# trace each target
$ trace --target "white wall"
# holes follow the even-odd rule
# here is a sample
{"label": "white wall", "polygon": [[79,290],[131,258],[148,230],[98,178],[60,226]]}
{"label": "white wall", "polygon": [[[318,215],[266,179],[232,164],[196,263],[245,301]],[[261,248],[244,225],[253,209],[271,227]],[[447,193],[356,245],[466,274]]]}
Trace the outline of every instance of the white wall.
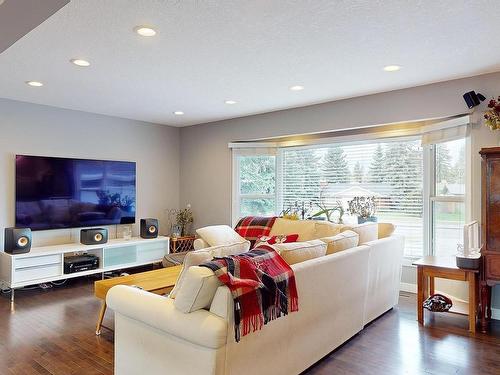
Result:
{"label": "white wall", "polygon": [[[472,90],[480,92],[488,97],[500,94],[500,73],[479,76],[428,85],[294,109],[182,128],[180,133],[181,143],[181,195],[180,204],[191,203],[194,211],[196,227],[212,224],[231,224],[231,153],[227,146],[228,142],[234,141],[353,128],[413,120],[444,117],[468,112],[462,97],[463,93]],[[480,159],[477,153],[480,148],[498,145],[498,135],[481,125],[476,125],[472,131],[473,175],[472,217],[480,220]],[[405,283],[415,279],[413,274],[405,274]],[[500,292],[495,298],[500,301]],[[481,116],[474,116],[477,120]]]}
{"label": "white wall", "polygon": [[[160,218],[161,233],[166,232],[165,212],[166,208],[177,208],[179,200],[179,129],[171,127],[106,116],[0,99],[0,229],[0,248],[3,249],[3,227],[14,226],[14,175],[14,154],[24,154],[133,161],[137,162],[137,222],[134,228],[134,235],[138,234],[139,219],[145,217]],[[79,229],[33,232],[34,245],[74,242],[79,240]],[[113,238],[117,225],[110,228],[110,236]]]}

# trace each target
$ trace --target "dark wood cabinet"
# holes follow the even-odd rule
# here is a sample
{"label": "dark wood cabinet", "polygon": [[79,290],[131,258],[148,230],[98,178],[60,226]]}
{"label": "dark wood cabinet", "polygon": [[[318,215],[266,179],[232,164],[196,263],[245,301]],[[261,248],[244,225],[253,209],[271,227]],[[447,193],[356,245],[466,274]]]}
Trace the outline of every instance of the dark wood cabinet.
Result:
{"label": "dark wood cabinet", "polygon": [[482,159],[482,247],[482,263],[480,287],[480,310],[481,330],[486,332],[487,324],[487,319],[491,319],[491,291],[492,287],[500,282],[500,147],[484,148],[480,151]]}

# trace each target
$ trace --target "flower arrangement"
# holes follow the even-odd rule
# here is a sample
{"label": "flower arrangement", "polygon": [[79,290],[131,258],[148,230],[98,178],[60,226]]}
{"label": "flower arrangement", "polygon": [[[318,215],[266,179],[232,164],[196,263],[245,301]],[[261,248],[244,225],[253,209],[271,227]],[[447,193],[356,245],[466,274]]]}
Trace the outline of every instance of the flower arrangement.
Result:
{"label": "flower arrangement", "polygon": [[375,216],[376,210],[376,201],[374,196],[370,197],[355,197],[348,203],[349,207],[349,211],[351,215],[356,215],[364,219],[370,218]]}
{"label": "flower arrangement", "polygon": [[176,214],[176,220],[177,224],[181,226],[182,230],[180,235],[185,236],[187,233],[188,226],[193,223],[194,220],[193,215],[190,204],[189,203],[186,207],[186,208],[178,210]]}
{"label": "flower arrangement", "polygon": [[499,130],[500,128],[500,96],[496,99],[498,100],[492,99],[489,101],[488,106],[489,110],[485,112],[484,116],[485,120],[485,124],[492,130]]}

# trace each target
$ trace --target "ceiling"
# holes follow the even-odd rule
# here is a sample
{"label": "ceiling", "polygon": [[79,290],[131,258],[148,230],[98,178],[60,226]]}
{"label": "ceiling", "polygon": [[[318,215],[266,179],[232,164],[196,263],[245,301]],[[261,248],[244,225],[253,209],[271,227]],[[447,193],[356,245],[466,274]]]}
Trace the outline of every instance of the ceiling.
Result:
{"label": "ceiling", "polygon": [[[500,70],[500,8],[497,1],[434,0],[312,0],[308,1],[262,0],[247,1],[183,0],[72,0],[71,2],[0,55],[0,97],[176,126],[184,126],[409,87]],[[155,37],[143,38],[133,32],[136,25],[151,25],[158,31]],[[83,58],[92,62],[89,68],[76,67],[68,61],[73,58]],[[387,73],[381,68],[393,64],[402,65],[401,71]],[[36,88],[24,84],[29,80],[41,81],[45,86]],[[304,85],[303,91],[289,91],[291,85]],[[226,105],[224,100],[236,100],[238,104]],[[173,111],[184,111],[184,116],[174,116]]]}

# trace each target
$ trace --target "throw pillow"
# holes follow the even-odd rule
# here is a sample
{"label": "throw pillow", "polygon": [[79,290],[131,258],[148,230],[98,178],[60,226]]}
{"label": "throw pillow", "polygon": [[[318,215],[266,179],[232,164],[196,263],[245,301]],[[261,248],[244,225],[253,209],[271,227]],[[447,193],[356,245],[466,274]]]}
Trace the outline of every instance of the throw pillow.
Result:
{"label": "throw pillow", "polygon": [[384,238],[388,237],[392,235],[396,228],[395,225],[394,225],[390,223],[378,223],[378,238]]}
{"label": "throw pillow", "polygon": [[347,230],[334,236],[321,238],[320,240],[327,244],[327,249],[326,254],[331,254],[345,250],[351,248],[358,246],[359,240],[359,235],[351,230]]}
{"label": "throw pillow", "polygon": [[311,220],[292,220],[281,218],[277,218],[270,232],[270,236],[280,235],[281,234],[291,234],[295,233],[299,235],[298,240],[301,241],[306,241],[314,239],[315,229],[315,222]]}
{"label": "throw pillow", "polygon": [[276,244],[272,246],[282,257],[286,262],[290,265],[302,262],[311,259],[317,258],[326,255],[327,245],[323,241],[319,240],[313,240],[309,241],[290,243]]}
{"label": "throw pillow", "polygon": [[346,226],[342,227],[341,232],[348,230],[355,232],[359,235],[359,244],[363,244],[368,242],[373,241],[378,239],[378,223],[365,223],[358,225],[350,226]]}
{"label": "throw pillow", "polygon": [[202,309],[206,309],[210,307],[218,287],[222,284],[212,270],[205,267],[193,266],[187,270],[186,275],[174,301],[174,306],[179,310],[185,313],[188,313]]}
{"label": "throw pillow", "polygon": [[177,279],[174,287],[170,293],[168,297],[175,299],[177,294],[181,287],[184,279],[186,277],[187,271],[191,266],[196,266],[205,262],[210,261],[213,257],[211,248],[207,248],[201,250],[191,251],[186,254],[181,271]]}
{"label": "throw pillow", "polygon": [[230,227],[226,225],[215,225],[213,226],[209,226],[202,228],[196,230],[197,234],[205,241],[211,246],[215,246],[246,242],[246,240]]}
{"label": "throw pillow", "polygon": [[270,245],[272,245],[276,244],[277,240],[278,237],[282,237],[284,236],[284,239],[280,238],[281,242],[279,243],[286,243],[297,242],[299,234],[287,234],[289,235],[276,235],[271,237],[266,241],[259,241],[259,243],[257,243],[257,246],[262,243],[266,243]]}
{"label": "throw pillow", "polygon": [[179,290],[183,283],[189,268],[209,261],[216,257],[222,257],[232,255],[237,255],[248,251],[250,247],[250,242],[245,240],[244,242],[225,245],[215,246],[199,250],[191,251],[187,253],[184,259],[183,266],[175,285],[168,297],[175,299]]}

